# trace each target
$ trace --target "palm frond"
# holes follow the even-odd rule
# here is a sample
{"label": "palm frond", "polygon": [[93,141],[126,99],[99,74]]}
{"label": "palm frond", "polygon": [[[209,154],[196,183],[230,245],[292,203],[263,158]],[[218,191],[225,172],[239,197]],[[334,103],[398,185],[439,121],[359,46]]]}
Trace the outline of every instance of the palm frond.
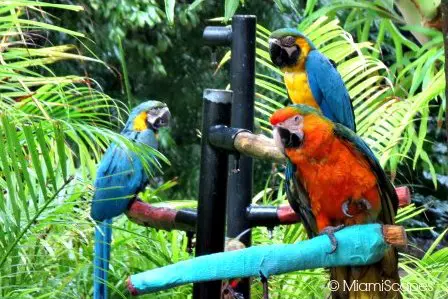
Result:
{"label": "palm frond", "polygon": [[[83,34],[49,24],[44,8],[80,10],[79,6],[61,5],[44,2],[15,0],[0,2],[0,143],[0,187],[0,271],[0,298],[33,298],[39,295],[58,297],[65,296],[77,298],[85,291],[84,297],[89,297],[90,279],[80,279],[90,273],[91,239],[90,235],[94,225],[88,213],[96,170],[96,165],[109,143],[114,142],[137,153],[150,175],[161,166],[157,160],[168,162],[160,153],[153,149],[132,142],[117,133],[127,116],[128,111],[125,105],[111,98],[98,90],[96,82],[89,78],[71,75],[61,76],[52,72],[49,65],[62,60],[75,60],[104,65],[100,60],[81,55],[73,45],[59,45],[47,47],[37,41],[45,31],[52,30],[78,37]],[[80,289],[72,289],[73,284],[78,285]],[[116,294],[121,294],[120,290],[115,286]]]}

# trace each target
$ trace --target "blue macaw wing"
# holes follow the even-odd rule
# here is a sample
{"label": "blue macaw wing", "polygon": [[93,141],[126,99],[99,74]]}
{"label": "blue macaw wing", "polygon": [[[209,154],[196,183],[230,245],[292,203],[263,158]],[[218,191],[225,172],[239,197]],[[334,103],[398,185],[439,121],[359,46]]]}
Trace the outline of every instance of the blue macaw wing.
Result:
{"label": "blue macaw wing", "polygon": [[91,211],[92,218],[99,221],[117,216],[125,212],[130,202],[138,192],[142,190],[147,183],[148,179],[143,166],[136,154],[126,148],[122,148],[113,143],[108,149],[100,163],[97,173],[97,177],[95,183],[95,191]]}
{"label": "blue macaw wing", "polygon": [[302,183],[296,178],[296,167],[289,161],[287,161],[286,169],[285,173],[286,191],[288,200],[291,206],[295,212],[299,215],[301,222],[304,226],[307,233],[310,238],[316,236],[317,232],[317,226],[316,221],[311,209],[310,199],[306,190]]}
{"label": "blue macaw wing", "polygon": [[341,124],[356,132],[356,128],[353,107],[348,92],[340,75],[329,59],[316,50],[309,52],[305,65],[308,79],[312,93],[322,112],[326,117],[333,121]]}

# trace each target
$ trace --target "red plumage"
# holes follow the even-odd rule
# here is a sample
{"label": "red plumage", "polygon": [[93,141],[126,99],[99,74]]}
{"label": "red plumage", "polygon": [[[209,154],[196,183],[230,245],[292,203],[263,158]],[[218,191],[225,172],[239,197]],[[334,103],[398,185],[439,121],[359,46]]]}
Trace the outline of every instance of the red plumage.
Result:
{"label": "red plumage", "polygon": [[[301,215],[302,220],[315,223],[304,223],[311,236],[321,232],[326,228],[341,225],[350,225],[377,222],[385,224],[392,224],[395,213],[395,207],[398,201],[393,187],[386,177],[379,164],[365,143],[351,131],[341,125],[332,123],[313,108],[301,105],[294,105],[275,111],[270,120],[277,130],[275,138],[287,143],[282,149],[289,160],[292,178],[287,178],[289,189],[303,189],[288,191],[291,206],[299,207],[297,212]],[[394,249],[389,249],[383,260],[374,265],[363,267],[340,267],[331,269],[331,276],[340,282],[349,284],[355,280],[362,282],[380,282],[386,280],[399,283],[397,256]],[[333,293],[333,298],[397,298],[401,296],[399,292],[394,291],[386,292],[351,292],[341,290]],[[300,140],[295,142],[299,146],[291,146],[294,133]],[[347,209],[343,209],[344,202]],[[308,204],[308,209],[303,205]],[[311,215],[306,210],[311,210]]]}

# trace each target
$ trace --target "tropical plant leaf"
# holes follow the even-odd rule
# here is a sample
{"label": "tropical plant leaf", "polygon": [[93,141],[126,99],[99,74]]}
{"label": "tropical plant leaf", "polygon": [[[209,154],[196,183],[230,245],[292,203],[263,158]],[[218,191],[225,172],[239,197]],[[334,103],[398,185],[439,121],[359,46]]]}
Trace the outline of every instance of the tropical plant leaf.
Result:
{"label": "tropical plant leaf", "polygon": [[[80,279],[90,273],[92,250],[91,244],[93,224],[88,213],[92,190],[92,181],[95,177],[97,163],[111,141],[135,151],[142,160],[149,175],[160,169],[160,162],[169,162],[156,150],[132,142],[117,133],[127,116],[128,108],[98,90],[96,82],[89,78],[77,76],[57,76],[47,65],[63,60],[76,60],[104,65],[100,60],[74,53],[78,51],[73,45],[60,45],[48,47],[41,47],[34,44],[30,32],[53,30],[78,37],[83,35],[73,31],[47,24],[47,15],[41,8],[80,10],[80,7],[59,5],[34,1],[2,1],[0,5],[0,127],[0,184],[0,267],[0,297],[5,298],[63,297],[67,296],[78,298],[83,290],[91,290],[91,279]],[[120,288],[115,285],[111,287],[116,295],[125,298]]]}
{"label": "tropical plant leaf", "polygon": [[174,23],[174,12],[176,1],[174,0],[165,0],[165,13],[169,23],[172,24]]}
{"label": "tropical plant leaf", "polygon": [[240,2],[239,1],[241,0],[225,0],[224,7],[225,11],[224,12],[224,22],[227,22],[232,18],[239,6]]}

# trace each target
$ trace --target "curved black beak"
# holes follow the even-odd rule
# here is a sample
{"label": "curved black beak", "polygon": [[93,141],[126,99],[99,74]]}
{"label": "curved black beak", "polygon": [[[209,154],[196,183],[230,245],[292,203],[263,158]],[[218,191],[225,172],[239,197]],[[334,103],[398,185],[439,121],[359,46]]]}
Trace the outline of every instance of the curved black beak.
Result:
{"label": "curved black beak", "polygon": [[147,118],[148,122],[154,130],[158,130],[159,128],[168,126],[170,121],[171,115],[168,107],[163,107],[165,108],[160,109],[157,114],[148,114]]}
{"label": "curved black beak", "polygon": [[291,133],[288,129],[281,127],[277,127],[277,130],[281,141],[285,149],[288,148],[296,148],[300,147],[303,142],[302,138],[296,134],[295,133]]}
{"label": "curved black beak", "polygon": [[280,40],[273,38],[269,38],[269,51],[271,60],[273,64],[280,68],[289,67],[294,66],[297,62],[301,52],[301,50],[298,46],[294,44],[288,47],[281,44]]}
{"label": "curved black beak", "polygon": [[285,60],[283,59],[286,57],[282,57],[286,53],[282,48],[279,40],[274,38],[270,38],[269,41],[269,50],[271,61],[278,67],[283,67],[284,65]]}

